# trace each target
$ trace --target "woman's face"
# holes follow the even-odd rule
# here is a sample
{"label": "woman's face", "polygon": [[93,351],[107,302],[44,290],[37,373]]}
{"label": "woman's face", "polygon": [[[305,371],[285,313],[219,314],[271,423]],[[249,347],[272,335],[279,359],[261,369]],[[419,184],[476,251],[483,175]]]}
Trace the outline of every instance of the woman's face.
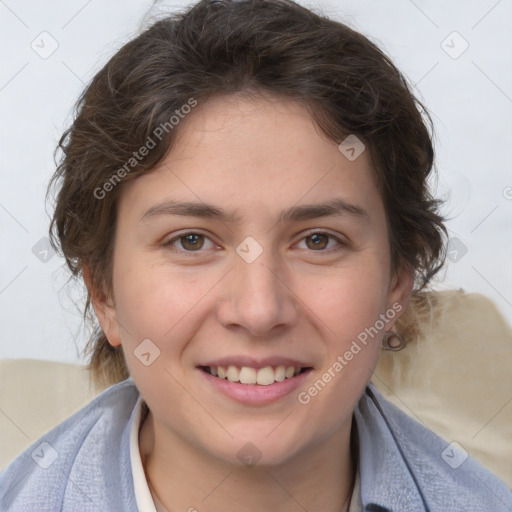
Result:
{"label": "woman's face", "polygon": [[[111,344],[123,346],[130,373],[150,409],[159,438],[178,439],[202,453],[230,463],[247,462],[251,457],[263,464],[281,464],[350,428],[352,408],[364,390],[376,364],[383,330],[389,330],[407,304],[413,282],[410,273],[392,274],[386,220],[382,201],[374,182],[368,152],[350,138],[342,148],[322,136],[305,109],[295,101],[253,100],[233,96],[215,99],[200,105],[180,123],[178,141],[158,169],[125,185],[119,202],[113,261],[113,296],[103,304],[96,300],[97,315]],[[220,378],[226,371],[230,380]]]}

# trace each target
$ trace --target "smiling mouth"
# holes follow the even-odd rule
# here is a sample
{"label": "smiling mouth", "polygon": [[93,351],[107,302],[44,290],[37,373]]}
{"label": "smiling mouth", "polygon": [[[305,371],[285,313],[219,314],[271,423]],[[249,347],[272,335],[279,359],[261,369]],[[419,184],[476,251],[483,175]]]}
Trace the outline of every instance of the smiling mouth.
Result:
{"label": "smiling mouth", "polygon": [[245,366],[239,367],[232,365],[228,366],[199,366],[200,369],[211,376],[226,380],[230,382],[251,385],[255,385],[268,386],[277,382],[281,382],[295,377],[312,369],[311,367],[289,366],[282,365],[274,366],[268,366],[261,368],[254,368]]}

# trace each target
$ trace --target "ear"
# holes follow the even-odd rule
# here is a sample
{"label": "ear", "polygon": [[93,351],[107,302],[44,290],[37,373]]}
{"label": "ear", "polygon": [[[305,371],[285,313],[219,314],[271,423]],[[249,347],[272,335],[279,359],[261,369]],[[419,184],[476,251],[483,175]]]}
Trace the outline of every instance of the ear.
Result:
{"label": "ear", "polygon": [[394,272],[391,280],[388,301],[388,308],[390,308],[397,312],[397,314],[393,323],[393,325],[406,310],[409,305],[414,285],[415,270],[408,265],[403,265]]}
{"label": "ear", "polygon": [[87,288],[91,297],[91,301],[96,315],[103,331],[109,342],[112,346],[116,347],[121,345],[121,340],[116,308],[112,298],[111,293],[107,293],[104,288],[100,289],[94,285],[91,275],[91,271],[89,267],[84,265],[82,273]]}

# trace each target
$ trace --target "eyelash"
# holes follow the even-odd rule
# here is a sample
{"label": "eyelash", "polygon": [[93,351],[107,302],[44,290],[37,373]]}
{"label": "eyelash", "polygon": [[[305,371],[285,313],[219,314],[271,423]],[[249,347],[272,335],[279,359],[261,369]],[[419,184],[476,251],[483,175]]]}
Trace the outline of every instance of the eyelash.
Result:
{"label": "eyelash", "polygon": [[[338,245],[333,248],[318,250],[309,249],[310,252],[328,254],[339,251],[345,248],[349,245],[347,242],[332,234],[331,233],[319,230],[313,230],[304,235],[295,245],[317,234],[326,235],[329,239],[328,245],[331,240],[336,241]],[[203,237],[211,243],[215,243],[206,235],[200,232],[194,231],[189,231],[178,235],[163,244],[166,247],[173,247],[175,243],[190,235],[198,235]],[[193,251],[175,247],[176,252],[191,254],[204,252],[203,248]]]}

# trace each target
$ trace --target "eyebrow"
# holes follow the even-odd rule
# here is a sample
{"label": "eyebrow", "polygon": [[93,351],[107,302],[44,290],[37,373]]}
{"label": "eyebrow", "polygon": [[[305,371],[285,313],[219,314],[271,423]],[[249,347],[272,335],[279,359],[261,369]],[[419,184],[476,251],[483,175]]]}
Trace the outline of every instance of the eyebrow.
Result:
{"label": "eyebrow", "polygon": [[308,220],[321,217],[332,216],[339,216],[347,214],[354,217],[369,218],[367,211],[363,208],[359,206],[351,204],[341,199],[337,198],[321,204],[315,204],[295,206],[281,213],[279,222]]}
{"label": "eyebrow", "polygon": [[[348,215],[358,218],[367,219],[369,216],[366,210],[359,206],[351,204],[339,198],[337,198],[324,203],[316,204],[296,205],[282,212],[279,218],[279,222],[299,221],[313,219],[322,217]],[[140,220],[145,221],[151,218],[161,216],[167,215],[190,216],[194,217],[218,219],[227,222],[236,222],[241,220],[239,216],[233,212],[227,212],[221,208],[202,202],[179,202],[171,200],[151,207],[141,216]]]}

